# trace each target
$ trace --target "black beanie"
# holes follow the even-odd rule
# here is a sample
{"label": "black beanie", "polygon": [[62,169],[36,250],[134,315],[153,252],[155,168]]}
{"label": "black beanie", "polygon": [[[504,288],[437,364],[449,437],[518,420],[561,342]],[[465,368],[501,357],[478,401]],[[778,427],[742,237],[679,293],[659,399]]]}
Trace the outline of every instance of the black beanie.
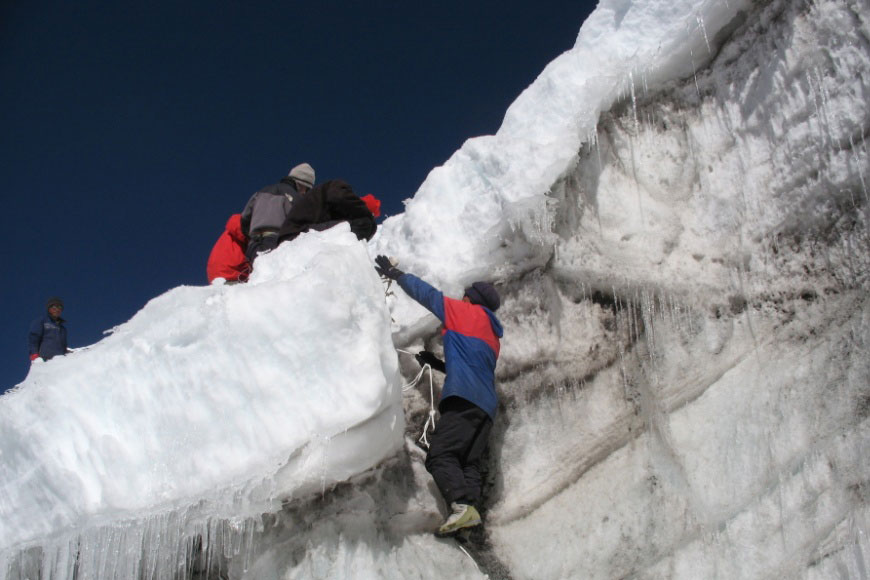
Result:
{"label": "black beanie", "polygon": [[465,289],[465,295],[471,299],[472,303],[484,306],[494,312],[500,307],[500,298],[494,286],[487,282],[474,282],[471,286]]}
{"label": "black beanie", "polygon": [[47,309],[54,305],[59,305],[62,309],[64,306],[63,302],[60,298],[56,297],[52,297],[47,301],[46,306]]}

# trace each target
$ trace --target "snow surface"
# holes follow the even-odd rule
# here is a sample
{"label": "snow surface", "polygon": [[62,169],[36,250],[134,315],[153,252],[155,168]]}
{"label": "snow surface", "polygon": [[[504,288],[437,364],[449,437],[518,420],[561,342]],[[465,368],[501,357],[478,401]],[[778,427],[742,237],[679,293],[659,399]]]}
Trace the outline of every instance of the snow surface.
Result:
{"label": "snow surface", "polygon": [[260,513],[279,501],[317,491],[371,467],[400,448],[404,427],[397,368],[380,281],[371,267],[365,249],[346,226],[311,236],[262,258],[247,285],[176,288],[153,300],[125,324],[88,349],[34,367],[24,383],[3,398],[0,422],[3,492],[0,508],[0,545],[8,546],[98,523],[147,516],[207,500],[214,514],[235,516]]}
{"label": "snow surface", "polygon": [[[228,578],[867,578],[870,573],[870,420],[870,226],[867,191],[870,76],[870,4],[865,0],[603,0],[581,29],[575,47],[555,60],[509,109],[497,135],[470,139],[444,166],[434,169],[401,215],[387,219],[368,248],[343,228],[303,236],[260,259],[248,285],[175,289],[157,298],[100,344],[34,368],[24,383],[0,399],[0,452],[4,461],[0,504],[0,577],[119,578],[223,577]],[[493,431],[483,506],[487,535],[466,554],[429,534],[445,513],[415,442],[430,408],[428,381],[398,392],[419,370],[407,351],[441,348],[436,320],[393,286],[386,289],[371,270],[371,257],[382,252],[398,258],[401,266],[456,296],[473,279],[495,279],[504,299],[498,314],[506,329],[497,373],[502,406]]]}

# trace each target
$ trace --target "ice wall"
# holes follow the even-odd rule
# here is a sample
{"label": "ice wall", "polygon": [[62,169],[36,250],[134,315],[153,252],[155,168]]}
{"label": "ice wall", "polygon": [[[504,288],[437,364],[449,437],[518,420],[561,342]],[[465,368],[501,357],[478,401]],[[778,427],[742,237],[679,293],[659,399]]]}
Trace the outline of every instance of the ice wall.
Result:
{"label": "ice wall", "polygon": [[[492,443],[484,507],[487,535],[474,547],[475,564],[422,536],[444,510],[428,485],[417,446],[408,441],[407,464],[303,513],[285,511],[286,533],[263,534],[270,550],[255,560],[257,572],[276,571],[282,578],[349,577],[363,569],[374,577],[608,578],[866,578],[870,567],[867,451],[870,447],[870,305],[867,300],[869,247],[866,183],[870,46],[866,2],[772,1],[744,3],[603,2],[581,31],[576,48],[556,60],[511,108],[499,135],[468,141],[445,166],[434,170],[403,214],[386,222],[372,252],[395,254],[404,267],[457,294],[473,278],[496,278],[506,300],[499,314],[506,327],[498,373],[502,404]],[[435,321],[396,292],[390,299],[396,339],[410,350],[440,347]],[[418,436],[428,409],[428,384],[405,394],[409,435]],[[290,537],[299,518],[315,522],[308,538]],[[398,506],[382,500],[394,489],[405,494]],[[416,366],[403,356],[403,372],[410,379]]]}
{"label": "ice wall", "polygon": [[[208,519],[253,517],[285,502],[320,492],[376,465],[401,447],[403,427],[396,357],[391,341],[382,284],[374,272],[364,246],[344,226],[307,236],[260,259],[248,284],[177,288],[151,301],[129,321],[93,347],[36,366],[21,385],[0,399],[0,547],[25,547],[39,540],[66,546],[73,535],[101,528],[102,539],[135,546],[144,529],[178,526],[206,525]],[[101,578],[106,571],[91,570],[88,574]]]}
{"label": "ice wall", "polygon": [[[870,255],[866,178],[869,165],[865,137],[870,128],[867,2],[757,2],[720,31],[708,25],[712,64],[662,86],[640,83],[600,119],[594,140],[580,147],[575,166],[552,185],[554,242],[544,266],[504,284],[513,295],[502,315],[510,320],[501,363],[502,387],[508,411],[498,451],[499,479],[494,482],[488,525],[493,543],[515,578],[864,578],[868,570],[870,395],[868,275]],[[537,348],[512,342],[515,335],[535,335]],[[541,529],[559,530],[541,541]],[[520,546],[538,555],[526,559]]]}
{"label": "ice wall", "polygon": [[[487,521],[491,549],[513,578],[862,578],[868,576],[868,421],[870,396],[868,274],[870,270],[870,228],[867,205],[870,51],[867,2],[765,2],[719,4],[728,15],[705,13],[706,4],[669,14],[686,28],[660,28],[680,41],[650,58],[630,49],[647,28],[624,18],[636,11],[649,21],[669,10],[663,3],[603,3],[581,31],[576,48],[553,63],[511,109],[498,136],[467,142],[445,167],[435,170],[395,225],[397,238],[381,238],[382,249],[438,280],[449,256],[466,266],[462,276],[442,283],[455,289],[476,277],[495,277],[508,297],[500,313],[506,327],[499,373],[503,410],[494,441]],[[445,252],[435,228],[420,235],[418,207],[450,213],[466,238]],[[424,316],[397,297],[393,316],[407,322],[397,336],[438,348]],[[468,182],[481,193],[452,201],[449,191]],[[489,230],[470,226],[495,212],[502,220]],[[622,52],[608,50],[603,37],[618,38]],[[611,54],[636,55],[611,64]],[[560,175],[537,184],[551,170]]]}
{"label": "ice wall", "polygon": [[[604,0],[579,33],[576,47],[553,62],[510,109],[498,135],[470,140],[441,168],[434,169],[403,215],[387,220],[368,252],[394,254],[405,268],[456,294],[474,278],[494,278],[505,299],[499,314],[506,328],[498,371],[501,405],[491,444],[483,509],[487,530],[467,554],[430,534],[445,512],[422,463],[424,453],[415,442],[430,408],[426,381],[404,393],[407,438],[402,452],[312,497],[296,496],[253,518],[229,518],[207,504],[158,515],[127,533],[83,532],[72,546],[36,546],[10,559],[6,570],[73,570],[72,553],[92,578],[109,569],[115,577],[364,578],[867,578],[870,565],[867,450],[870,445],[870,305],[867,297],[870,248],[867,201],[870,53],[869,2],[837,0],[682,1]],[[404,350],[440,349],[437,322],[393,289],[388,297],[394,341]],[[412,357],[400,353],[399,369],[408,381],[418,370]],[[342,262],[370,293],[371,274]],[[257,309],[274,295],[265,280]],[[349,333],[336,318],[330,334]],[[314,293],[334,290],[330,279]],[[234,289],[196,289],[221,295]],[[270,363],[258,380],[268,382]]]}

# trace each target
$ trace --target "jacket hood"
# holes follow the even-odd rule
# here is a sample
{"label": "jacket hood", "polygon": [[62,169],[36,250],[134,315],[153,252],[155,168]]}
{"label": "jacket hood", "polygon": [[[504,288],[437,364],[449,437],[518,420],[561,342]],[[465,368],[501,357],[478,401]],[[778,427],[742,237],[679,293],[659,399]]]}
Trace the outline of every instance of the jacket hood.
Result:
{"label": "jacket hood", "polygon": [[490,320],[493,331],[498,338],[503,338],[503,329],[502,325],[499,320],[496,316],[490,309],[486,307],[481,305],[481,306],[487,314]]}
{"label": "jacket hood", "polygon": [[226,232],[236,241],[244,245],[246,239],[241,227],[241,214],[233,214],[228,220],[225,227]]}

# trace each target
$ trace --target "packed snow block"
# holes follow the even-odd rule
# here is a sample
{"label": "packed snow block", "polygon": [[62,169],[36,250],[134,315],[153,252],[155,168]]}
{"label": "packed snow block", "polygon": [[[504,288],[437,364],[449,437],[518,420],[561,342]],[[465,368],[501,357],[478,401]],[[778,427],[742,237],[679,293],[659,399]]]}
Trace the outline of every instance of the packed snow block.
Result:
{"label": "packed snow block", "polygon": [[342,225],[325,232],[307,234],[259,258],[248,284],[175,288],[158,297],[102,341],[86,349],[33,368],[24,383],[0,399],[0,550],[70,529],[145,517],[205,501],[211,516],[238,517],[268,509],[271,502],[300,497],[356,475],[394,454],[401,446],[404,427],[400,383],[383,288],[364,246]]}

